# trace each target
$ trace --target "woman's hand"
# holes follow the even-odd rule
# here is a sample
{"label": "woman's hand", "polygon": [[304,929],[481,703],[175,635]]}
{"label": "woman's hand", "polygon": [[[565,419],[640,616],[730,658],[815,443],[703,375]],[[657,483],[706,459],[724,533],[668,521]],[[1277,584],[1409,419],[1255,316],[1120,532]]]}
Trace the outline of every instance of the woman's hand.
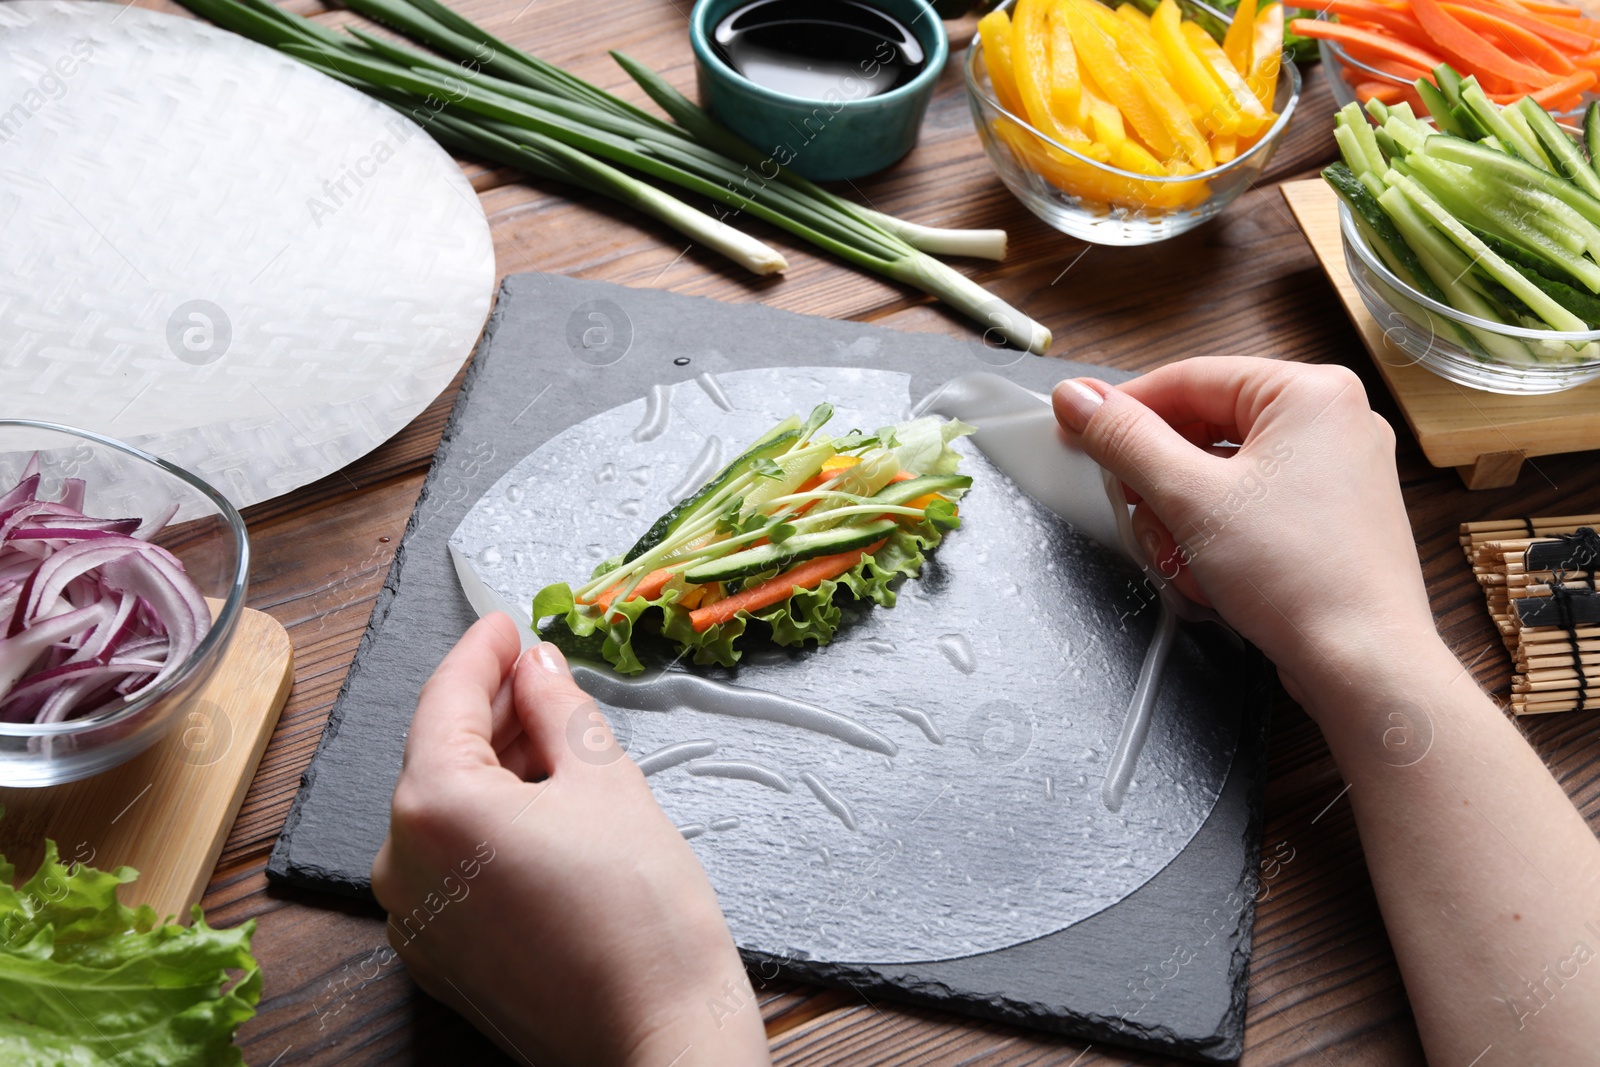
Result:
{"label": "woman's hand", "polygon": [[1378,897],[1429,1059],[1437,1064],[1567,1064],[1593,1061],[1600,1042],[1600,979],[1586,969],[1600,927],[1600,844],[1530,746],[1477,687],[1436,634],[1396,477],[1391,429],[1369,409],[1360,382],[1346,369],[1252,359],[1205,358],[1169,365],[1117,388],[1087,379],[1062,383],[1053,396],[1058,417],[1071,436],[1134,491],[1137,527],[1156,566],[1187,594],[1203,598],[1276,662],[1289,691],[1317,718],[1344,779]]}
{"label": "woman's hand", "polygon": [[1053,393],[1056,416],[1071,438],[1129,487],[1136,533],[1159,573],[1192,599],[1209,604],[1276,663],[1289,691],[1316,716],[1323,710],[1316,694],[1343,690],[1354,679],[1411,656],[1448,654],[1437,639],[1394,466],[1394,431],[1369,406],[1360,380],[1345,368],[1246,358],[1205,358],[1167,365],[1116,388],[1088,378],[1062,382]]}
{"label": "woman's hand", "polygon": [[641,773],[618,747],[596,704],[575,685],[560,651],[545,643],[519,656],[516,626],[504,615],[491,615],[472,627],[422,689],[394,796],[389,835],[373,864],[372,889],[389,914],[389,939],[421,987],[459,1012],[514,1057],[540,1064],[767,1064],[767,1044],[758,1005],[709,882],[691,850],[656,803]]}

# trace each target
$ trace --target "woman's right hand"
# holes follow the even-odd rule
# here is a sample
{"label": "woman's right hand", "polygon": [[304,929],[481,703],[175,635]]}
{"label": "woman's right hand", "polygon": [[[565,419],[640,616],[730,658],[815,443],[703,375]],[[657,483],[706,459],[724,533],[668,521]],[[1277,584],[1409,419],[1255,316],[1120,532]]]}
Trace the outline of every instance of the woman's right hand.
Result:
{"label": "woman's right hand", "polygon": [[1138,539],[1159,573],[1192,599],[1209,604],[1276,663],[1290,692],[1319,719],[1322,700],[1401,657],[1448,655],[1436,633],[1395,471],[1393,429],[1369,407],[1361,381],[1346,368],[1240,357],[1206,357],[1170,364],[1117,387],[1092,379],[1065,380],[1054,392],[1055,414],[1070,438],[1129,487]]}

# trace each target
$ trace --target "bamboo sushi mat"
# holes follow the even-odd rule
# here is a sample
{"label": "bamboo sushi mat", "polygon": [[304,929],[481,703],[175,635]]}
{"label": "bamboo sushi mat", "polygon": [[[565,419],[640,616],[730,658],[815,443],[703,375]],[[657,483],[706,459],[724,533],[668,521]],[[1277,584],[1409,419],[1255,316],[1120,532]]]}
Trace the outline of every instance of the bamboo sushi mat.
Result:
{"label": "bamboo sushi mat", "polygon": [[1517,716],[1600,708],[1600,593],[1596,592],[1596,571],[1600,569],[1600,514],[1462,523],[1459,541],[1485,594],[1489,612],[1513,658],[1515,671],[1510,707]]}

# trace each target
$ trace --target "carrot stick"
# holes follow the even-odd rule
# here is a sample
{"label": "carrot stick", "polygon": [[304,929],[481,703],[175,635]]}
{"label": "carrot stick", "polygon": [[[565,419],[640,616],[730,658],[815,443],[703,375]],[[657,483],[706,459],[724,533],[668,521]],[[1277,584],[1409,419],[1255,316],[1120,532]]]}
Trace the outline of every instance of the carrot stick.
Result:
{"label": "carrot stick", "polygon": [[1362,23],[1379,25],[1412,43],[1421,46],[1426,44],[1427,38],[1414,18],[1406,11],[1368,0],[1305,0],[1304,9],[1323,11],[1338,15],[1341,21],[1347,24]]}
{"label": "carrot stick", "polygon": [[1538,15],[1523,11],[1498,0],[1452,0],[1456,5],[1478,10],[1537,35],[1548,42],[1569,52],[1580,53],[1591,51],[1596,47],[1596,38],[1575,26],[1565,26]]}
{"label": "carrot stick", "polygon": [[1384,36],[1376,32],[1340,23],[1314,19],[1294,19],[1289,24],[1290,31],[1302,36],[1335,41],[1345,46],[1352,55],[1365,60],[1358,51],[1402,61],[1429,70],[1443,62],[1441,58],[1391,37]]}
{"label": "carrot stick", "polygon": [[[1421,77],[1432,79],[1432,72],[1402,61],[1378,57],[1361,59],[1364,64],[1409,84]],[[1372,79],[1363,71],[1352,68],[1345,71],[1346,81],[1351,84]]]}
{"label": "carrot stick", "polygon": [[[660,569],[645,575],[628,599],[652,599],[659,595],[673,575],[667,569]],[[602,592],[591,602],[607,610],[625,586],[626,582],[617,584]]]}
{"label": "carrot stick", "polygon": [[1354,88],[1357,101],[1364,105],[1372,99],[1377,99],[1388,105],[1397,104],[1405,95],[1405,87],[1376,81],[1366,81],[1357,84]]}
{"label": "carrot stick", "polygon": [[1526,10],[1556,17],[1581,19],[1587,17],[1581,10],[1569,4],[1544,0],[1514,0],[1513,6]]}
{"label": "carrot stick", "polygon": [[730,621],[741,611],[752,613],[787,599],[799,590],[813,588],[827,580],[836,578],[848,572],[866,556],[881,548],[887,539],[883,539],[863,549],[809,559],[753,588],[744,590],[704,607],[690,612],[690,622],[696,632],[703,632],[715,625]]}
{"label": "carrot stick", "polygon": [[1551,84],[1558,78],[1529,64],[1519,62],[1498,49],[1468,28],[1443,8],[1439,0],[1412,0],[1412,12],[1433,41],[1434,47],[1455,61],[1456,69],[1480,75],[1488,73],[1530,89]]}
{"label": "carrot stick", "polygon": [[1530,94],[1536,103],[1547,109],[1569,110],[1565,107],[1557,108],[1557,104],[1565,102],[1567,98],[1574,97],[1591,88],[1596,84],[1597,76],[1593,70],[1581,69],[1554,84],[1543,88]]}
{"label": "carrot stick", "polygon": [[1499,40],[1495,42],[1546,70],[1561,75],[1571,74],[1576,68],[1572,61],[1541,37],[1499,16],[1473,8],[1452,3],[1446,3],[1441,6],[1464,25]]}

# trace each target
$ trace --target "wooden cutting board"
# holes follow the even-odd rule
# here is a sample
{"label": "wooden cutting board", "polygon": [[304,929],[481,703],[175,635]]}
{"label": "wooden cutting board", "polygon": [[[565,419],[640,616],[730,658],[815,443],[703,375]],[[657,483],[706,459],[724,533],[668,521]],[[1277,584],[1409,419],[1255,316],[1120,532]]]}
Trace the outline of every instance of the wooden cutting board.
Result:
{"label": "wooden cutting board", "polygon": [[1430,463],[1437,467],[1456,467],[1468,489],[1502,488],[1514,484],[1526,457],[1600,448],[1600,380],[1560,393],[1532,396],[1511,396],[1470,389],[1440,377],[1388,342],[1382,329],[1367,310],[1347,271],[1340,233],[1336,193],[1320,179],[1283,183],[1282,192]]}
{"label": "wooden cutting board", "polygon": [[0,848],[21,874],[33,872],[42,856],[44,838],[54,839],[64,861],[77,860],[105,870],[126,864],[140,871],[138,880],[122,888],[121,899],[129,905],[150,904],[160,916],[174,915],[187,922],[190,906],[199,901],[290,690],[293,676],[293,654],[286,630],[270,616],[246,608],[224,660],[168,736],[137,757],[98,776],[65,785],[38,789],[0,788]]}

